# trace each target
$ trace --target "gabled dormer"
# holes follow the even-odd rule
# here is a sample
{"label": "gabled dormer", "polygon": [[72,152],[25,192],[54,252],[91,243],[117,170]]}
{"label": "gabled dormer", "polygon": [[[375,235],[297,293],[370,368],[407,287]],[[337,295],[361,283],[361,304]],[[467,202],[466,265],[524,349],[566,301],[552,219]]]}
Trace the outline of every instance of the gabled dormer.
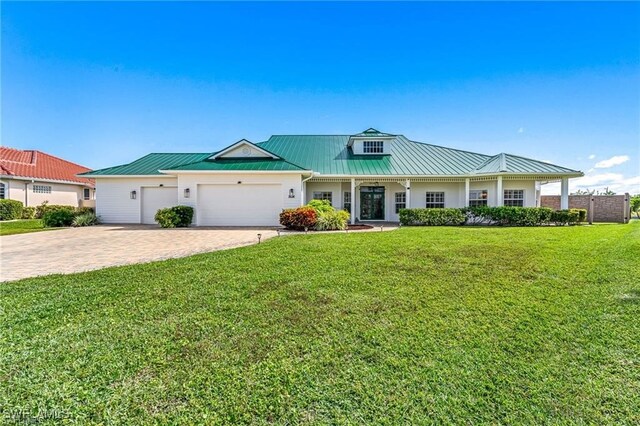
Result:
{"label": "gabled dormer", "polygon": [[245,139],[243,139],[216,153],[209,158],[210,160],[229,159],[236,159],[240,158],[245,159],[250,159],[252,158],[257,159],[261,158],[276,159],[281,158]]}
{"label": "gabled dormer", "polygon": [[362,132],[351,136],[349,139],[347,146],[350,147],[354,155],[389,155],[391,151],[391,144],[396,135],[384,133],[372,128],[370,128]]}

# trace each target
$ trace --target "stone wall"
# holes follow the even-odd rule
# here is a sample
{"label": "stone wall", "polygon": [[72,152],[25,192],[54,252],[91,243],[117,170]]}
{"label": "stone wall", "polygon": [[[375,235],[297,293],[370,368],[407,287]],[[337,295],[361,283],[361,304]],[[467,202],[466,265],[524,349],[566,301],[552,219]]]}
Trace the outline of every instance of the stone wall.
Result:
{"label": "stone wall", "polygon": [[[569,195],[569,208],[578,208],[587,210],[587,218],[592,217],[592,222],[608,222],[627,223],[630,218],[630,197],[628,193],[623,195],[613,195],[609,196],[603,195]],[[552,208],[556,210],[560,209],[560,201],[561,197],[557,195],[546,195],[541,197],[541,206]],[[591,203],[593,206],[593,216],[591,216]]]}

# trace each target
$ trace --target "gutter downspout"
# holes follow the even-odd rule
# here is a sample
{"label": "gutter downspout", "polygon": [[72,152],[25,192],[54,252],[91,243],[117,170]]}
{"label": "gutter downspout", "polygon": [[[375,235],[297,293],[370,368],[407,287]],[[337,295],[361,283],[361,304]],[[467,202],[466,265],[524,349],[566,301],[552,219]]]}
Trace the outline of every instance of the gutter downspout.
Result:
{"label": "gutter downspout", "polygon": [[301,183],[301,202],[300,206],[304,206],[304,205],[306,201],[306,182],[312,178],[314,177],[315,173],[312,171],[310,176],[307,178],[302,180]]}

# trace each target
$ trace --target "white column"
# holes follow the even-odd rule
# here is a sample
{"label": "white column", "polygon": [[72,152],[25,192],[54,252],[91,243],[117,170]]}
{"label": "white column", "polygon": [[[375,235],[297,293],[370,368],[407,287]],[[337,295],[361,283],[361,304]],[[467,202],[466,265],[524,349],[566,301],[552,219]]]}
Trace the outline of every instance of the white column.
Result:
{"label": "white column", "polygon": [[405,184],[406,192],[406,208],[411,208],[411,192],[410,181],[411,180],[407,179]]}
{"label": "white column", "polygon": [[300,205],[301,207],[305,205],[306,203],[306,183],[307,182],[303,181],[301,187],[300,201]]}
{"label": "white column", "polygon": [[568,199],[569,191],[568,178],[562,178],[561,183],[561,197],[560,208],[563,209],[568,209],[569,207],[569,197]]}
{"label": "white column", "polygon": [[351,199],[350,212],[350,216],[351,224],[355,224],[355,217],[356,195],[356,189],[355,180],[353,177],[351,180]]}
{"label": "white column", "polygon": [[464,207],[468,207],[469,205],[469,201],[470,183],[470,179],[468,178],[465,179],[464,192]]}
{"label": "white column", "polygon": [[497,194],[496,195],[496,206],[502,206],[503,204],[503,187],[502,176],[498,176],[497,180],[496,189]]}

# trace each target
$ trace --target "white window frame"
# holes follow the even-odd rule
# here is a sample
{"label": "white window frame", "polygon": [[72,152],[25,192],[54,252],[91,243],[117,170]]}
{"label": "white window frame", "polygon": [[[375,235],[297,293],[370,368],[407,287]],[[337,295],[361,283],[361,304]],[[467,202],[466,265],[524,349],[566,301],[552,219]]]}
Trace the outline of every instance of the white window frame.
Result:
{"label": "white window frame", "polygon": [[524,200],[525,202],[524,195],[525,191],[522,189],[505,189],[503,192],[503,205],[505,206],[524,207]]}
{"label": "white window frame", "polygon": [[482,206],[488,206],[488,190],[484,189],[474,189],[469,191],[469,207]]}
{"label": "white window frame", "polygon": [[315,200],[325,200],[329,201],[330,204],[333,205],[332,201],[333,193],[332,191],[313,191],[313,197],[311,197]]}
{"label": "white window frame", "polygon": [[350,191],[345,191],[343,194],[343,209],[349,212],[351,211],[351,204],[352,200],[351,193]]}
{"label": "white window frame", "polygon": [[366,154],[380,154],[384,153],[384,141],[378,140],[367,140],[363,141],[363,152]]}
{"label": "white window frame", "polygon": [[396,192],[394,195],[394,205],[395,209],[394,209],[396,214],[399,214],[399,210],[402,209],[406,208],[406,192]]}
{"label": "white window frame", "polygon": [[6,197],[6,188],[7,188],[5,183],[1,182],[0,183],[0,199],[5,199]]}
{"label": "white window frame", "polygon": [[445,191],[427,191],[425,195],[425,208],[445,208]]}
{"label": "white window frame", "polygon": [[83,188],[83,200],[91,200],[91,188]]}
{"label": "white window frame", "polygon": [[51,194],[52,192],[52,187],[51,185],[47,185],[33,184],[32,187],[32,191],[33,193],[46,194]]}

